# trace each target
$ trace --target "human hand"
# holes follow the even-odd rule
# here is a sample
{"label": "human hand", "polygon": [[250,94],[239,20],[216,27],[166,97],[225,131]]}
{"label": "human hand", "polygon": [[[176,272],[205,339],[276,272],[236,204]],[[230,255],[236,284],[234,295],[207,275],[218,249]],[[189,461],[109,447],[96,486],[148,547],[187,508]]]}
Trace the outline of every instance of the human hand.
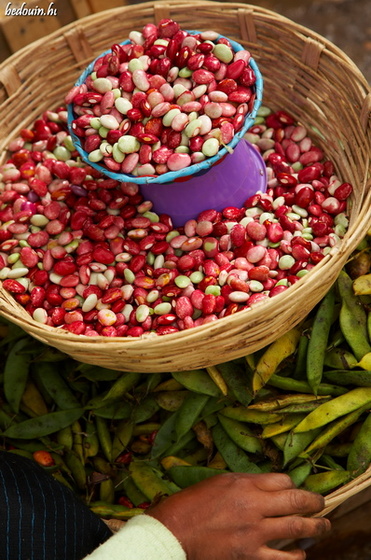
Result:
{"label": "human hand", "polygon": [[320,512],[324,505],[323,496],[296,488],[287,475],[277,473],[257,474],[245,474],[229,473],[214,476],[170,496],[148,510],[147,513],[161,522],[175,535],[182,545],[189,560],[301,560],[305,558],[305,552],[301,550],[287,551],[276,550],[269,547],[269,541],[283,539],[295,539],[319,536],[330,529],[330,522],[325,518],[310,518],[304,516]]}

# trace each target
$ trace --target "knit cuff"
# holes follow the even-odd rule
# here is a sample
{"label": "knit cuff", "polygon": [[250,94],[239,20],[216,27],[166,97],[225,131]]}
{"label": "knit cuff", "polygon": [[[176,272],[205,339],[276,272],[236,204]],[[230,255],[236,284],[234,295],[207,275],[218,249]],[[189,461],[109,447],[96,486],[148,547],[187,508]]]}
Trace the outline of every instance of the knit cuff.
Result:
{"label": "knit cuff", "polygon": [[137,560],[162,560],[186,560],[186,555],[180,543],[167,527],[163,525],[160,521],[148,515],[138,515],[131,519],[115,534],[99,547],[91,554],[84,559],[87,560],[131,560],[134,558]]}

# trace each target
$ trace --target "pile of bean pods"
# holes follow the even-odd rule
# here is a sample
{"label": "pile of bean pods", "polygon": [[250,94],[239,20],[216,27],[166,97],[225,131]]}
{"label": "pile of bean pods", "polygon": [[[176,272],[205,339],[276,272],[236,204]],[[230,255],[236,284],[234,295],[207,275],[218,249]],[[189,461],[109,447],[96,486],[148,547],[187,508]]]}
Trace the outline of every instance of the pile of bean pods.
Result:
{"label": "pile of bean pods", "polygon": [[62,106],[53,111],[47,111],[9,145],[10,158],[0,169],[0,279],[3,285],[36,321],[52,327],[59,327],[81,336],[138,337],[144,334],[165,335],[209,323],[269,299],[287,289],[315,266],[343,238],[348,226],[346,205],[353,186],[341,182],[323,151],[315,145],[308,130],[283,111],[272,112],[268,107],[261,107],[255,123],[246,136],[261,154],[267,165],[268,185],[266,193],[258,193],[246,200],[242,208],[228,207],[222,211],[206,210],[176,230],[169,216],[154,213],[151,202],[144,200],[137,185],[108,179],[80,160],[66,128],[67,114]]}
{"label": "pile of bean pods", "polygon": [[56,350],[32,339],[17,326],[3,322],[0,326],[1,344],[6,360],[0,372],[0,446],[10,452],[25,455],[38,462],[56,478],[74,490],[102,518],[127,519],[143,511],[152,501],[220,472],[287,472],[298,486],[325,494],[353,479],[366,470],[371,460],[371,284],[370,263],[371,245],[366,237],[325,297],[300,324],[260,351],[240,359],[199,370],[168,373],[123,373],[77,362]]}

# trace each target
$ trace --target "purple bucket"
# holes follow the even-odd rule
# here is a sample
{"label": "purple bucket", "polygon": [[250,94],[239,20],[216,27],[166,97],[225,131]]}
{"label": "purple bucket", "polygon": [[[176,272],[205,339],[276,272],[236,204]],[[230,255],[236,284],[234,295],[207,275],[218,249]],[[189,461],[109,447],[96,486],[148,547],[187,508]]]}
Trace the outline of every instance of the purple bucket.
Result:
{"label": "purple bucket", "polygon": [[197,218],[198,214],[203,211],[211,208],[220,211],[229,206],[241,207],[247,198],[259,191],[265,192],[267,183],[265,163],[256,149],[243,138],[238,143],[231,154],[229,153],[207,170],[189,178],[185,177],[170,183],[155,183],[139,185],[142,194],[146,200],[150,200],[153,204],[153,210],[158,214],[164,213],[170,215],[175,227],[183,226],[186,221]]}

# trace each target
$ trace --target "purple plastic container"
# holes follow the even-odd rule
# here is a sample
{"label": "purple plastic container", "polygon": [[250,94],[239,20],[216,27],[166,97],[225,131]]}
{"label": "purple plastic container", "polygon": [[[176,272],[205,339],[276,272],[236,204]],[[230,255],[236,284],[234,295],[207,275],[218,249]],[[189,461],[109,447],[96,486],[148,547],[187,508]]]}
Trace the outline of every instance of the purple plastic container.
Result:
{"label": "purple plastic container", "polygon": [[234,148],[233,153],[229,153],[207,170],[191,177],[180,178],[171,183],[155,183],[139,185],[141,192],[145,199],[153,202],[153,210],[158,214],[164,213],[170,215],[175,227],[183,226],[186,221],[197,218],[198,214],[203,211],[211,208],[220,211],[229,206],[241,207],[246,199],[258,191],[265,192],[267,183],[265,163],[256,149],[242,138]]}

